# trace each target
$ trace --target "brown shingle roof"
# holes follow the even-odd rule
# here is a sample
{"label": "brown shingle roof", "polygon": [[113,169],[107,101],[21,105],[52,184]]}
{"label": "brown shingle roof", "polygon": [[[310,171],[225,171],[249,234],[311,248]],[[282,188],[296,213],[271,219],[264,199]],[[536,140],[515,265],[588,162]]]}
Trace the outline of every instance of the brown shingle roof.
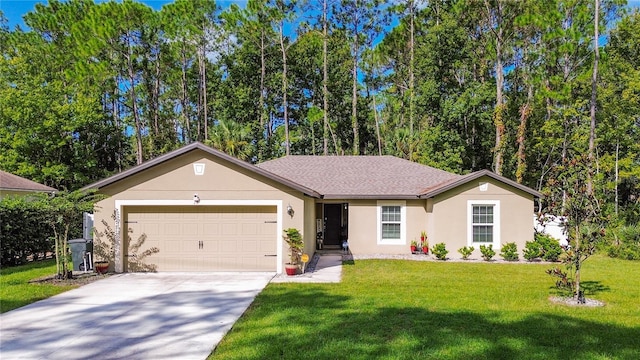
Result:
{"label": "brown shingle roof", "polygon": [[345,198],[406,199],[416,198],[427,189],[435,188],[442,184],[459,180],[461,176],[444,171],[391,156],[288,156],[281,158],[261,163],[256,166],[294,182],[315,190],[327,199]]}
{"label": "brown shingle roof", "polygon": [[24,191],[39,192],[37,191],[46,192],[57,191],[54,188],[44,185],[38,183],[4,171],[0,170],[0,189],[5,190]]}

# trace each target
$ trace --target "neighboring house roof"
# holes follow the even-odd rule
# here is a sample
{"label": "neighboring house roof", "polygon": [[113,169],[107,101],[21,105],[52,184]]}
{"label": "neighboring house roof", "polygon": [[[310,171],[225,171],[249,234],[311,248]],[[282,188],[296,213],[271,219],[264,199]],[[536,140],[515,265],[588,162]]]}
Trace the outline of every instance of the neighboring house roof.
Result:
{"label": "neighboring house roof", "polygon": [[513,181],[488,170],[482,170],[461,177],[454,181],[444,184],[435,188],[425,188],[423,192],[420,195],[421,198],[430,198],[469,182],[480,178],[486,176],[530,194],[535,197],[542,198],[543,194],[528,187]]}
{"label": "neighboring house roof", "polygon": [[214,149],[199,142],[195,142],[160,156],[129,169],[97,182],[84,187],[83,189],[90,189],[92,188],[99,189],[130,177],[149,168],[159,165],[167,161],[192,151],[199,150],[203,151],[211,155],[227,161],[256,174],[263,176],[313,197],[320,197],[320,194],[311,189],[264,170],[251,164],[238,159],[218,150]]}
{"label": "neighboring house roof", "polygon": [[48,192],[57,191],[56,189],[33,181],[10,173],[0,170],[0,190],[20,191],[29,192]]}
{"label": "neighboring house roof", "polygon": [[258,167],[315,190],[326,199],[415,199],[424,192],[424,188],[435,188],[463,178],[462,176],[392,156],[288,156],[258,164]]}

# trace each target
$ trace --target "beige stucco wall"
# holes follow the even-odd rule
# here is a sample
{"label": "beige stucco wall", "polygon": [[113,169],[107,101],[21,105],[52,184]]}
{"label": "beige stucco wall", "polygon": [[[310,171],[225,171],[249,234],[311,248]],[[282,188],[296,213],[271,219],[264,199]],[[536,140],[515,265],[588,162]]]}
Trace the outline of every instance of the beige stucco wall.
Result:
{"label": "beige stucco wall", "polygon": [[[521,255],[526,241],[532,241],[534,232],[531,219],[534,209],[533,197],[529,194],[505,185],[488,177],[483,177],[437,196],[428,202],[428,208],[431,213],[432,229],[430,235],[430,242],[432,246],[437,243],[444,242],[449,251],[448,258],[461,258],[458,249],[468,245],[468,201],[498,201],[500,205],[500,244],[493,246],[497,253],[495,258],[499,258],[499,245],[510,242],[515,242]],[[475,250],[471,258],[482,258],[478,245],[474,245]],[[480,183],[488,183],[487,191],[480,191]]]}
{"label": "beige stucco wall", "polygon": [[419,241],[421,231],[429,231],[427,226],[428,222],[428,215],[426,211],[426,200],[405,200],[391,201],[394,203],[401,203],[405,204],[406,214],[406,235],[402,244],[394,245],[378,244],[378,215],[377,211],[379,202],[375,200],[349,200],[349,229],[348,236],[350,249],[353,254],[410,254],[410,250],[409,246],[412,239]]}
{"label": "beige stucco wall", "polygon": [[[117,201],[156,201],[174,203],[178,201],[186,202],[190,206],[200,206],[212,201],[222,202],[247,201],[251,202],[255,200],[281,202],[281,214],[277,215],[282,229],[293,227],[297,228],[303,233],[308,248],[313,249],[314,237],[305,230],[304,211],[311,206],[302,193],[291,189],[272,180],[220,159],[202,151],[193,151],[146,170],[100,190],[111,197],[98,203],[94,223],[97,231],[104,231],[100,220],[104,219],[113,226],[114,222],[111,218]],[[282,239],[282,233],[274,234],[274,240],[282,243],[281,256],[282,264],[288,260],[286,243]],[[194,175],[193,163],[205,163],[205,175]],[[116,256],[115,271],[122,271],[124,254],[121,250]],[[293,218],[286,214],[287,205],[291,205],[295,212]],[[200,199],[200,204],[193,204],[193,196],[197,193]],[[123,228],[120,232],[120,242],[123,235]]]}

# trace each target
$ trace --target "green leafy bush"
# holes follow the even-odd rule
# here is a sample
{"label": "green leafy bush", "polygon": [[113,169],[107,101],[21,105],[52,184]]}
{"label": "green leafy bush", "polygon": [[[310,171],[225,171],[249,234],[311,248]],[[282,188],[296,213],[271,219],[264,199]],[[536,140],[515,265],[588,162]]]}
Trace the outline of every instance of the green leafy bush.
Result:
{"label": "green leafy bush", "polygon": [[629,260],[640,260],[640,225],[629,225],[627,226],[621,226],[614,230],[609,232],[613,234],[607,237],[613,236],[613,239],[608,239],[606,247],[607,254],[611,257]]}
{"label": "green leafy bush", "polygon": [[540,243],[534,240],[535,241],[527,241],[525,244],[525,248],[523,251],[523,255],[526,260],[531,261],[532,261],[540,257],[541,257],[542,252],[542,248]]}
{"label": "green leafy bush", "polygon": [[437,259],[442,260],[446,260],[446,255],[448,254],[448,250],[446,250],[446,247],[444,243],[438,243],[433,247],[432,252],[436,257]]}
{"label": "green leafy bush", "polygon": [[495,254],[495,250],[492,249],[492,244],[491,244],[487,246],[483,245],[480,245],[480,249],[482,256],[485,261],[490,261],[496,253]]}
{"label": "green leafy bush", "polygon": [[29,259],[37,260],[43,257],[47,253],[53,252],[54,242],[52,229],[46,224],[47,212],[43,210],[39,201],[25,197],[16,197],[11,196],[5,198],[0,201],[0,232],[2,236],[0,243],[0,265],[5,266],[11,266],[25,263]]}
{"label": "green leafy bush", "polygon": [[467,260],[474,250],[474,248],[473,246],[469,247],[466,246],[459,249],[458,248],[458,252],[462,255],[462,259],[464,260]]}
{"label": "green leafy bush", "polygon": [[517,246],[515,242],[510,242],[512,243],[503,244],[500,254],[500,256],[504,258],[504,260],[509,261],[517,261],[519,260],[519,256],[517,250]]}
{"label": "green leafy bush", "polygon": [[544,261],[554,262],[558,261],[559,256],[562,254],[562,248],[560,245],[558,240],[548,235],[544,234],[536,233],[534,241],[539,243],[542,250],[541,257]]}

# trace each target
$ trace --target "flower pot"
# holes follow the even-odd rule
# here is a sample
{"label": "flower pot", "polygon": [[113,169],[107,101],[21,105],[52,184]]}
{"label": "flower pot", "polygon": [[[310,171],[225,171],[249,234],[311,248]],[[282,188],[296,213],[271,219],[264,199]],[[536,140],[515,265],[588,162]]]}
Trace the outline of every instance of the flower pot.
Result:
{"label": "flower pot", "polygon": [[416,246],[411,245],[410,248],[411,249],[411,253],[416,253]]}
{"label": "flower pot", "polygon": [[423,247],[422,250],[424,254],[428,254],[429,249],[427,248],[429,247]]}
{"label": "flower pot", "polygon": [[95,271],[99,274],[106,274],[108,271],[109,266],[109,262],[105,261],[98,261],[94,263],[94,267]]}
{"label": "flower pot", "polygon": [[287,275],[291,276],[296,275],[298,267],[297,265],[291,264],[285,264],[285,270]]}

